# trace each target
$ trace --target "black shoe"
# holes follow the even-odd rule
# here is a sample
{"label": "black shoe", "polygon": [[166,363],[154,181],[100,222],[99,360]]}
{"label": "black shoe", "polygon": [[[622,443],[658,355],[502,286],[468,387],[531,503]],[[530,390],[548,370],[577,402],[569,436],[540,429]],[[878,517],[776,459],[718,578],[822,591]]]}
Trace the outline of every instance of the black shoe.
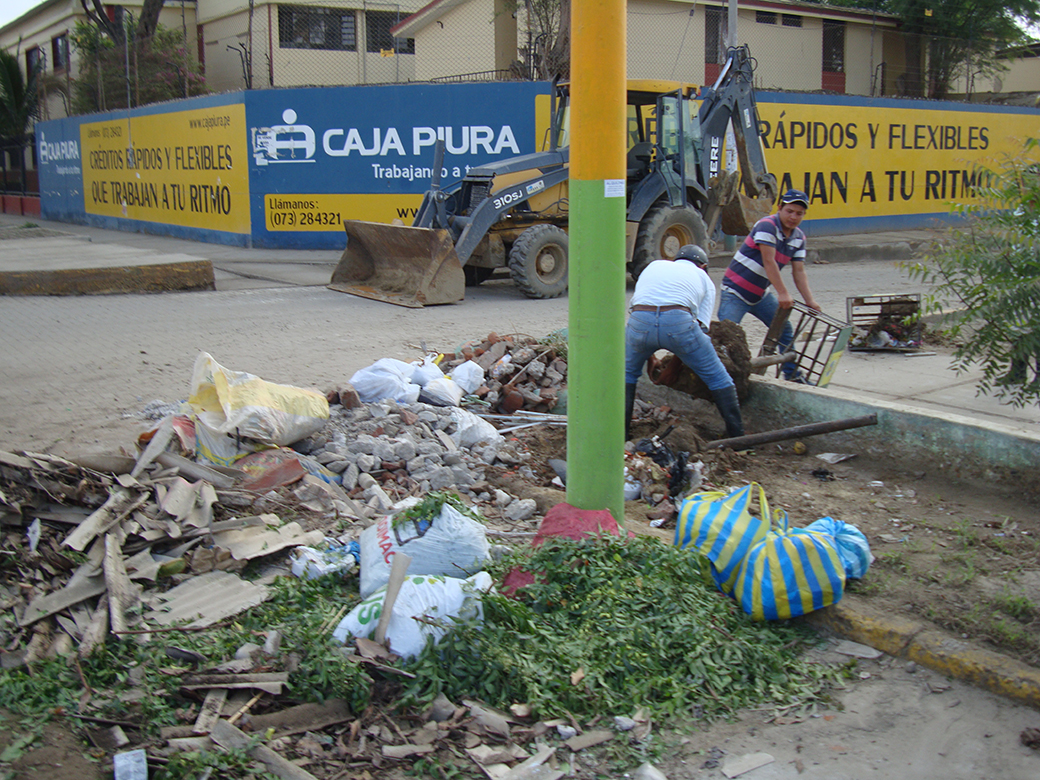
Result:
{"label": "black shoe", "polygon": [[744,436],[744,431],[737,392],[735,386],[728,387],[712,391],[714,400],[726,427],[726,438],[734,438]]}
{"label": "black shoe", "polygon": [[786,380],[797,384],[812,385],[812,383],[804,373],[799,369],[793,373],[785,376]]}
{"label": "black shoe", "polygon": [[634,406],[637,384],[625,384],[625,407],[624,411],[625,439],[626,442],[630,440],[631,432],[631,423]]}

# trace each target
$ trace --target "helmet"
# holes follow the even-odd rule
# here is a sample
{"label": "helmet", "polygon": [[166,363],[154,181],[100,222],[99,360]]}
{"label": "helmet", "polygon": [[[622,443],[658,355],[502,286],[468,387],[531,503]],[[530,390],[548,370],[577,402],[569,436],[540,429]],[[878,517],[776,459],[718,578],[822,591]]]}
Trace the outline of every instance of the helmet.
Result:
{"label": "helmet", "polygon": [[709,259],[703,248],[693,244],[682,246],[675,257],[675,260],[685,259],[693,262],[703,268],[707,268],[709,264]]}

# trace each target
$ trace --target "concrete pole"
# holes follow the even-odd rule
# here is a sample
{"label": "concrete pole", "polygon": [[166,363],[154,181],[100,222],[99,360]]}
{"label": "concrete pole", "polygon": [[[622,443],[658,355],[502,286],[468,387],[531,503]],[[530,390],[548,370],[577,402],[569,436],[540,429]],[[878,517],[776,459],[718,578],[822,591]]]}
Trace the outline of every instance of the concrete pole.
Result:
{"label": "concrete pole", "polygon": [[626,0],[572,0],[570,159],[569,272],[567,502],[583,510],[608,509],[619,524],[624,523],[623,468],[624,426],[623,416],[625,292]]}

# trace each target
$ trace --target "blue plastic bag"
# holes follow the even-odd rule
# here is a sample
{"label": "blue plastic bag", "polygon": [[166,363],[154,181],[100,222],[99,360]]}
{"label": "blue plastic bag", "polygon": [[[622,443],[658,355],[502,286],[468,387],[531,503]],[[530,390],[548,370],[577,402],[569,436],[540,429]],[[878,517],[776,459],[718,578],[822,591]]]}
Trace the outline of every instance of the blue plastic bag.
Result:
{"label": "blue plastic bag", "polygon": [[[764,538],[770,526],[771,516],[764,489],[756,483],[752,483],[728,494],[718,491],[707,491],[690,496],[682,503],[673,544],[683,550],[692,545],[710,561],[715,582],[723,593],[730,595],[740,567],[750,549]],[[749,507],[757,491],[760,510],[758,518],[750,514]],[[786,524],[786,514],[781,510],[777,514]]]}
{"label": "blue plastic bag", "polygon": [[808,526],[805,530],[820,531],[826,533],[834,538],[840,558],[844,567],[846,579],[859,579],[864,576],[873,560],[868,541],[864,534],[855,526],[832,518],[828,516],[815,521]]}
{"label": "blue plastic bag", "polygon": [[765,538],[749,551],[740,568],[734,586],[733,595],[746,613],[756,620],[775,620],[796,617],[838,602],[843,597],[846,575],[833,537],[828,533],[806,529],[788,529],[785,517],[784,522],[769,530]]}

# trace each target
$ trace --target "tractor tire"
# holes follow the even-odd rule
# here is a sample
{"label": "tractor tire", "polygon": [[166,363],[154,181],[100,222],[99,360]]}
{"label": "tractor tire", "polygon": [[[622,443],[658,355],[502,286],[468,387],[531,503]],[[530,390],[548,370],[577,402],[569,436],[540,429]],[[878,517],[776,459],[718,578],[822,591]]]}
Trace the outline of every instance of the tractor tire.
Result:
{"label": "tractor tire", "polygon": [[563,294],[568,289],[568,261],[569,243],[567,231],[552,224],[539,224],[526,229],[513,244],[509,254],[509,270],[514,283],[527,297],[539,299],[555,298]]}
{"label": "tractor tire", "polygon": [[673,259],[681,247],[688,244],[695,244],[703,248],[707,247],[707,236],[705,224],[699,212],[691,207],[673,207],[664,202],[649,208],[639,227],[630,268],[633,279],[637,279],[648,264],[658,259]]}

